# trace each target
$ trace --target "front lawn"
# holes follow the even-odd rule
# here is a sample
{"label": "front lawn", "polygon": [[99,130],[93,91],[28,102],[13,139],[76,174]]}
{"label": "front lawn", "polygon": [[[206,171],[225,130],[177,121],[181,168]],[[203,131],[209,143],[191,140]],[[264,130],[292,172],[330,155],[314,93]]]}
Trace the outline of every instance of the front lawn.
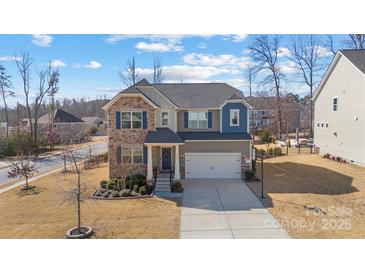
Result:
{"label": "front lawn", "polygon": [[[266,199],[262,200],[268,209],[280,222],[293,238],[365,238],[365,168],[349,164],[336,162],[314,154],[310,155],[282,156],[264,160],[264,186]],[[259,197],[261,193],[261,182],[250,182],[249,185]],[[257,164],[258,175],[261,179],[261,168],[259,160]]]}
{"label": "front lawn", "polygon": [[[74,207],[63,202],[64,186],[70,186],[69,182],[63,182],[63,174],[57,173],[32,182],[37,188],[37,193],[32,195],[24,195],[15,189],[0,195],[0,238],[65,238],[66,231],[76,225],[76,211]],[[124,200],[93,200],[89,199],[82,204],[82,224],[92,226],[96,232],[91,238],[178,238],[179,232],[181,211],[179,202],[157,198],[150,198],[146,199]],[[98,168],[85,171],[81,181],[87,182],[89,195],[99,187],[99,182],[107,177],[108,166]],[[65,179],[70,179],[73,175],[68,174]]]}

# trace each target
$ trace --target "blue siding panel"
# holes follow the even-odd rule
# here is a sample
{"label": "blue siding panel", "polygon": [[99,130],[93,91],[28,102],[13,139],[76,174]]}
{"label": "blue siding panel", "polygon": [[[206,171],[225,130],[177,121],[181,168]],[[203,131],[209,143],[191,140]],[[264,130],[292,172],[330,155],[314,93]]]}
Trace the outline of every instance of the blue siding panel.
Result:
{"label": "blue siding panel", "polygon": [[184,128],[188,128],[188,113],[186,110],[184,113]]}
{"label": "blue siding panel", "polygon": [[120,113],[118,110],[116,113],[116,129],[120,129],[121,127],[121,118]]}
{"label": "blue siding panel", "polygon": [[208,128],[212,128],[212,112],[208,112]]}
{"label": "blue siding panel", "polygon": [[[247,133],[247,107],[241,103],[227,103],[222,109],[222,133],[238,133],[240,132]],[[233,109],[240,109],[239,126],[230,126],[230,110]]]}
{"label": "blue siding panel", "polygon": [[142,113],[143,127],[143,129],[147,129],[147,113],[148,112],[144,111]]}

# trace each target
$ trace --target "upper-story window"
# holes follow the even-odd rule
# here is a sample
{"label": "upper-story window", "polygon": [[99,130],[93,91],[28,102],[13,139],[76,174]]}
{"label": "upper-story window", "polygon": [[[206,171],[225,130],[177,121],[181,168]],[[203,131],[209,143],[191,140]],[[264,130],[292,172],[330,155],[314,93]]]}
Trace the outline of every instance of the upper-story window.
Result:
{"label": "upper-story window", "polygon": [[260,113],[261,111],[261,115],[266,115],[266,110],[261,110]]}
{"label": "upper-story window", "polygon": [[162,113],[161,111],[161,126],[166,127],[167,127],[169,123],[168,121],[169,117],[168,112],[163,111]]}
{"label": "upper-story window", "polygon": [[253,110],[253,116],[257,116],[257,110]]}
{"label": "upper-story window", "polygon": [[337,111],[338,107],[338,99],[339,98],[335,97],[333,99],[333,111]]}
{"label": "upper-story window", "polygon": [[201,129],[204,128],[208,128],[208,112],[189,112],[188,115],[188,127],[191,128],[195,129],[197,128]]}
{"label": "upper-story window", "polygon": [[138,129],[142,128],[142,112],[122,112],[122,128],[128,129],[129,128]]}
{"label": "upper-story window", "polygon": [[231,109],[230,112],[230,126],[239,126],[239,109]]}

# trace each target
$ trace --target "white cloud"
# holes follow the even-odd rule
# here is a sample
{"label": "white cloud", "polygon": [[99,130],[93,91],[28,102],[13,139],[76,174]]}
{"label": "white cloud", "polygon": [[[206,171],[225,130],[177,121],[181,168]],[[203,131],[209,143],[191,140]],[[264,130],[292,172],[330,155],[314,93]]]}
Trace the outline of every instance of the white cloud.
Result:
{"label": "white cloud", "polygon": [[66,66],[66,62],[65,64],[62,60],[54,59],[56,60],[51,61],[50,66],[51,64],[51,67],[55,68],[64,67]]}
{"label": "white cloud", "polygon": [[179,52],[183,50],[183,47],[177,43],[169,42],[165,43],[161,42],[157,43],[154,43],[138,42],[135,47],[140,50],[150,52]]}
{"label": "white cloud", "polygon": [[280,64],[279,63],[279,67],[282,73],[286,74],[290,74],[297,73],[299,70],[294,62],[290,61],[286,61],[288,62],[284,62]]}
{"label": "white cloud", "polygon": [[54,39],[51,35],[43,34],[34,34],[33,37],[32,42],[36,45],[42,47],[49,47],[51,44],[53,39]]}
{"label": "white cloud", "polygon": [[224,35],[223,40],[228,41],[228,40],[233,42],[237,43],[241,42],[247,38],[249,36],[246,34],[234,34],[232,35]]}
{"label": "white cloud", "polygon": [[332,53],[328,48],[320,46],[318,46],[317,45],[316,50],[320,57],[326,57],[332,55]]}
{"label": "white cloud", "polygon": [[76,64],[74,65],[79,68],[83,67],[81,68],[97,69],[101,67],[102,65],[102,64],[96,61],[93,60],[91,61],[87,64],[84,65],[80,64]]}
{"label": "white cloud", "polygon": [[0,61],[20,61],[21,59],[21,57],[17,56],[0,56]]}
{"label": "white cloud", "polygon": [[201,49],[203,49],[207,48],[207,44],[203,42],[200,43],[196,46]]}
{"label": "white cloud", "polygon": [[134,34],[113,34],[104,39],[107,43],[112,44],[114,44],[120,41],[126,40],[129,39],[136,39],[136,38],[148,40],[153,41],[169,40],[170,41],[181,42],[184,38],[195,37],[209,38],[210,37],[214,35],[204,35],[206,34],[198,35],[180,35],[178,34],[170,35],[150,34],[152,35]]}
{"label": "white cloud", "polygon": [[292,55],[292,52],[287,48],[281,47],[279,48],[278,49],[278,57],[287,57]]}
{"label": "white cloud", "polygon": [[250,63],[250,58],[248,57],[239,57],[229,54],[216,55],[208,54],[203,54],[191,53],[184,56],[183,57],[183,62],[186,64],[192,65],[209,66],[214,66],[230,68],[234,71],[240,69],[245,69]]}

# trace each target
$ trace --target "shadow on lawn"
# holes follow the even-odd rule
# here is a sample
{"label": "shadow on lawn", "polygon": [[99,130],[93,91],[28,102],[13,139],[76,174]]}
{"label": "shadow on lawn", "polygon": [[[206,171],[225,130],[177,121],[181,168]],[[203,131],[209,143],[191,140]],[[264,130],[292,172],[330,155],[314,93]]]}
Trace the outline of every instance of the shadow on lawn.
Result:
{"label": "shadow on lawn", "polygon": [[[331,170],[322,167],[288,162],[281,163],[264,163],[264,191],[266,199],[263,201],[266,206],[271,206],[270,193],[306,193],[328,195],[337,195],[353,193],[359,191],[352,184],[353,178]],[[258,198],[261,194],[261,181],[256,182],[249,182],[248,184]],[[261,168],[258,164],[257,178],[261,178]]]}

